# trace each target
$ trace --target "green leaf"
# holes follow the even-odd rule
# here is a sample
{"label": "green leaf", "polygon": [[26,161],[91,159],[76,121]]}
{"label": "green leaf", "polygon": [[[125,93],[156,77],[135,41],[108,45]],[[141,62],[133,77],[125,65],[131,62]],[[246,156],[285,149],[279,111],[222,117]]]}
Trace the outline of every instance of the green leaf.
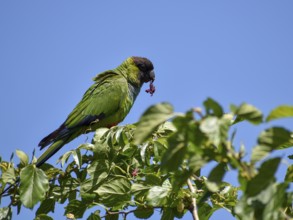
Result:
{"label": "green leaf", "polygon": [[8,183],[12,184],[15,183],[16,179],[15,172],[14,168],[10,167],[4,172],[3,171],[2,178],[2,179],[4,183]]}
{"label": "green leaf", "polygon": [[169,208],[164,208],[163,211],[162,215],[161,220],[173,220],[175,216],[173,209]]}
{"label": "green leaf", "polygon": [[44,171],[36,167],[35,165],[31,164],[22,169],[20,173],[20,188],[19,186],[20,194],[20,199],[25,207],[32,209],[34,205],[45,198],[45,194],[48,190],[49,188],[49,184],[48,179]]}
{"label": "green leaf", "polygon": [[105,218],[105,220],[119,220],[119,214],[107,214]]}
{"label": "green leaf", "polygon": [[85,205],[82,201],[76,200],[71,200],[67,206],[65,208],[66,212],[65,210],[65,215],[68,214],[73,214],[75,218],[82,218],[87,208],[86,203]]}
{"label": "green leaf", "polygon": [[163,185],[161,186],[155,186],[151,188],[150,189],[147,196],[147,200],[150,205],[155,206],[163,206],[166,204],[168,196],[169,196],[171,192],[171,188],[170,184],[163,183]]}
{"label": "green leaf", "polygon": [[37,215],[50,213],[48,212],[54,212],[55,208],[55,200],[53,199],[48,198],[44,200],[41,203],[40,207],[37,209],[36,214]]}
{"label": "green leaf", "polygon": [[211,98],[208,98],[208,99],[203,102],[205,103],[203,103],[206,109],[206,114],[209,115],[213,115],[219,118],[222,117],[223,113],[223,110],[221,106],[216,101]]}
{"label": "green leaf", "polygon": [[234,114],[237,115],[236,120],[235,118],[234,124],[241,121],[246,120],[254,124],[258,124],[262,122],[263,120],[263,116],[262,112],[255,107],[249,104],[245,103],[244,103],[239,106],[240,107],[231,106],[231,109]]}
{"label": "green leaf", "polygon": [[131,193],[133,193],[135,195],[142,192],[145,192],[151,188],[150,186],[142,185],[144,184],[133,183],[131,186]]}
{"label": "green leaf", "polygon": [[198,205],[198,215],[200,220],[209,220],[212,215],[217,209],[218,208],[212,208],[209,204],[205,203],[202,203]]}
{"label": "green leaf", "polygon": [[281,160],[281,158],[272,158],[274,159],[270,159],[264,162],[263,163],[259,169],[259,171],[257,175],[247,183],[246,191],[245,194],[249,197],[255,196],[268,186],[274,179],[274,175],[278,167]]}
{"label": "green leaf", "polygon": [[215,192],[219,190],[219,184],[222,180],[226,172],[226,165],[224,163],[220,163],[215,167],[213,168],[208,177],[208,180],[205,182],[207,187],[211,192]]}
{"label": "green leaf", "polygon": [[89,220],[101,220],[101,219],[100,215],[95,213],[91,213],[91,215],[86,219]]}
{"label": "green leaf", "polygon": [[130,182],[126,178],[118,177],[117,178],[110,180],[109,181],[102,184],[98,189],[94,191],[98,194],[106,206],[110,207],[122,205],[126,202],[130,201],[131,197],[131,195],[129,192],[131,188],[131,186]]}
{"label": "green leaf", "polygon": [[70,156],[73,152],[72,150],[70,151],[69,151],[64,154],[58,159],[57,163],[61,162],[61,166],[63,167],[64,165],[68,160]]}
{"label": "green leaf", "polygon": [[273,149],[269,146],[265,145],[258,145],[256,146],[252,149],[251,160],[252,163],[257,163],[255,162],[259,161],[268,155],[272,150]]}
{"label": "green leaf", "polygon": [[73,158],[79,169],[80,169],[80,168],[82,164],[82,157],[79,149],[74,150],[72,152]]}
{"label": "green leaf", "polygon": [[267,117],[266,120],[268,122],[272,120],[274,120],[287,117],[293,117],[293,106],[285,105],[281,105],[283,106],[279,106],[271,111]]}
{"label": "green leaf", "polygon": [[177,170],[179,166],[182,162],[184,158],[185,153],[187,148],[187,143],[186,145],[184,134],[183,134],[179,132],[175,133],[168,139],[169,147],[164,154],[162,158],[162,163],[161,165],[163,170],[170,171],[168,172]]}
{"label": "green leaf", "polygon": [[22,165],[24,166],[28,165],[29,161],[29,158],[27,154],[20,150],[16,150],[16,154],[19,158]]}
{"label": "green leaf", "polygon": [[282,184],[277,184],[271,181],[268,185],[261,189],[259,193],[254,196],[249,196],[244,194],[237,204],[235,208],[235,212],[240,219],[250,220],[261,219],[285,219],[282,209],[282,206],[286,197],[286,192],[287,184],[281,183]]}
{"label": "green leaf", "polygon": [[268,129],[267,129],[261,133],[259,137],[258,138],[258,143],[261,145],[263,145],[271,147],[273,149],[282,149],[287,148],[293,145],[293,135],[291,132],[284,128],[280,127],[273,127]]}
{"label": "green leaf", "polygon": [[277,185],[275,183],[274,186],[272,188],[270,193],[271,195],[269,200],[265,207],[264,211],[263,212],[263,219],[281,219],[281,216],[283,216],[283,213],[280,213],[280,209],[281,209],[285,199],[286,195],[287,184],[282,183]]}
{"label": "green leaf", "polygon": [[0,219],[3,220],[12,220],[12,211],[10,207],[2,207],[4,208],[0,208]]}
{"label": "green leaf", "polygon": [[288,166],[285,178],[286,183],[287,182],[293,182],[293,165],[289,165],[291,166]]}
{"label": "green leaf", "polygon": [[146,139],[150,137],[150,136],[159,126],[161,124],[171,118],[175,115],[173,112],[173,108],[170,104],[166,103],[159,103],[161,104],[154,105],[149,108],[144,112],[139,121],[136,129],[134,135],[134,142],[135,144],[139,144],[143,143]]}
{"label": "green leaf", "polygon": [[38,214],[34,220],[53,220],[53,218],[52,218],[46,214],[40,214],[39,216]]}
{"label": "green leaf", "polygon": [[145,182],[149,185],[161,185],[161,178],[154,174],[146,174],[145,178]]}
{"label": "green leaf", "polygon": [[134,216],[139,219],[146,219],[150,218],[153,214],[154,212],[153,208],[149,208],[139,207],[134,211]]}

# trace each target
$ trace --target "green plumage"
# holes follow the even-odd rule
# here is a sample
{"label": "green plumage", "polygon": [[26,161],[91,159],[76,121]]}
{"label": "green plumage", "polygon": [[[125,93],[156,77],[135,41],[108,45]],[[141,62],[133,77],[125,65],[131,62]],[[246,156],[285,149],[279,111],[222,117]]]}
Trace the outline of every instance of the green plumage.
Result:
{"label": "green plumage", "polygon": [[139,57],[130,57],[115,69],[106,71],[98,75],[94,79],[94,84],[86,91],[81,100],[69,115],[63,124],[56,130],[40,141],[39,145],[42,149],[47,146],[50,145],[48,149],[38,158],[36,166],[40,166],[45,162],[63,146],[80,135],[93,131],[101,127],[111,127],[116,125],[124,119],[129,112],[143,84],[150,81],[153,82],[155,77],[152,64],[148,59]]}

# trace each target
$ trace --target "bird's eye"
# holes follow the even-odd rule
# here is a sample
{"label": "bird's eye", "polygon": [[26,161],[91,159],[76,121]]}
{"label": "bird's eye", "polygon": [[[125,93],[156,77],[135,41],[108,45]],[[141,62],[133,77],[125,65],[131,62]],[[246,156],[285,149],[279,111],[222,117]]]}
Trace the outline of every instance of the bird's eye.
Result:
{"label": "bird's eye", "polygon": [[146,69],[146,68],[145,64],[141,63],[137,65],[139,66],[138,67],[141,71],[145,71]]}

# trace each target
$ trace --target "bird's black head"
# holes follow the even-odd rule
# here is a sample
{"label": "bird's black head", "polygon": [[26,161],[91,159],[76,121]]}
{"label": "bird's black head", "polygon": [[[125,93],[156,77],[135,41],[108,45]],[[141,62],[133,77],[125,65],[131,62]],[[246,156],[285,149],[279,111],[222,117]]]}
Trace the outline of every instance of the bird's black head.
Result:
{"label": "bird's black head", "polygon": [[148,59],[147,58],[139,57],[134,56],[133,58],[132,56],[133,61],[140,71],[140,80],[145,83],[151,81],[152,83],[155,79],[155,77],[154,68],[152,62]]}

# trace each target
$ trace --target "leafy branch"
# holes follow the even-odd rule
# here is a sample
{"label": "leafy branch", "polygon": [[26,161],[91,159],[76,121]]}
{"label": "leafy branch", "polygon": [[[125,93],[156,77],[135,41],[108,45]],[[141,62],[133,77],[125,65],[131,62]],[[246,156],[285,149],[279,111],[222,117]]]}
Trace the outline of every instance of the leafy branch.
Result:
{"label": "leafy branch", "polygon": [[[271,152],[292,148],[293,142],[293,133],[289,129],[278,126],[268,127],[267,122],[284,118],[293,117],[293,106],[280,106],[275,109],[266,117],[254,106],[244,103],[238,106],[232,105],[229,113],[225,114],[223,108],[214,100],[209,98],[203,102],[203,110],[196,108],[183,113],[175,113],[171,105],[167,103],[160,103],[147,109],[137,124],[114,127],[110,129],[104,128],[96,130],[92,143],[85,143],[61,156],[59,160],[63,168],[55,167],[49,164],[45,164],[37,169],[34,158],[31,163],[26,153],[19,150],[15,154],[20,160],[19,164],[15,164],[12,157],[9,162],[0,159],[1,183],[0,191],[5,192],[0,199],[8,201],[9,205],[0,209],[0,219],[11,219],[15,208],[18,214],[24,206],[31,209],[39,204],[35,219],[53,219],[48,215],[54,211],[56,205],[65,204],[65,216],[69,219],[78,219],[88,215],[87,219],[118,219],[120,214],[125,219],[131,214],[140,219],[151,219],[155,209],[160,209],[162,220],[180,218],[191,213],[193,219],[208,220],[216,210],[223,208],[238,219],[288,219],[293,217],[292,205],[293,193],[289,186],[293,181],[293,166],[289,163],[286,174],[281,182],[277,181],[275,177],[281,161],[287,158],[272,157]],[[258,135],[257,144],[253,149],[249,159],[244,159],[245,147],[235,146],[233,141],[235,137],[234,126],[240,126],[243,121],[249,122],[253,125],[263,125],[267,128]],[[230,183],[223,181],[225,175],[232,170],[238,174],[238,185],[234,186]],[[202,169],[208,166],[212,162],[216,165],[212,168],[207,176],[202,175]],[[89,208],[96,209],[89,214]],[[292,159],[293,155],[289,155],[288,160]]]}

